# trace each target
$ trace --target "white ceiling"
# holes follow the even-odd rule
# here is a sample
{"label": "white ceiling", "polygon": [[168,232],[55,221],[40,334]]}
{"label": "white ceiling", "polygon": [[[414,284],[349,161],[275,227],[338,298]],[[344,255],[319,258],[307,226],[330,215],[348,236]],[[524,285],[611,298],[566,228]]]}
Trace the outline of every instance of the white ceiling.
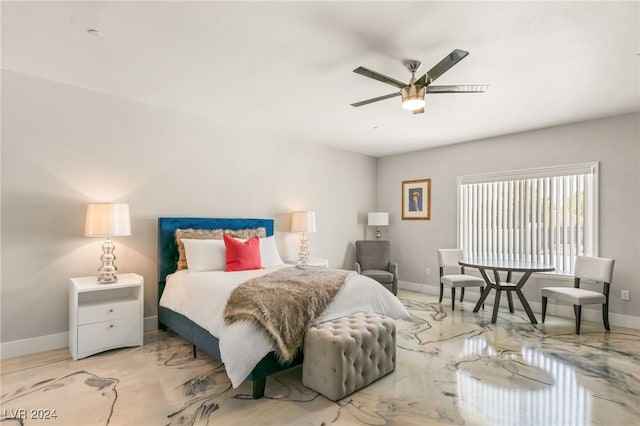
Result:
{"label": "white ceiling", "polygon": [[[245,137],[319,143],[374,156],[381,156],[640,110],[640,2],[615,2],[245,2],[2,2],[2,68],[13,71],[207,117],[214,123],[240,129]],[[351,72],[361,65],[406,82],[411,76],[402,64],[403,59],[421,59],[424,73],[455,48],[469,51],[470,55],[444,74],[435,84],[490,84],[488,91],[482,94],[442,94],[427,96],[426,114],[414,115],[402,109],[398,97],[354,109],[350,103],[394,92],[395,88]],[[98,29],[102,36],[88,35],[88,28]]]}

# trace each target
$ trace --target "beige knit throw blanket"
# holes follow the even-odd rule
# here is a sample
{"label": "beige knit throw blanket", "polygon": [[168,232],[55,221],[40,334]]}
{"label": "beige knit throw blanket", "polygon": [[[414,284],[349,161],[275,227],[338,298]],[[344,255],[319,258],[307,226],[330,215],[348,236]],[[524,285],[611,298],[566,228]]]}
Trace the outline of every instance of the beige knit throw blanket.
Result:
{"label": "beige knit throw blanket", "polygon": [[275,353],[281,363],[292,361],[303,343],[304,336],[307,330],[317,319],[332,301],[347,279],[354,272],[329,269],[289,267],[250,280],[240,285],[233,290],[224,310],[224,319],[226,324],[244,320],[258,325],[273,339],[276,345]]}

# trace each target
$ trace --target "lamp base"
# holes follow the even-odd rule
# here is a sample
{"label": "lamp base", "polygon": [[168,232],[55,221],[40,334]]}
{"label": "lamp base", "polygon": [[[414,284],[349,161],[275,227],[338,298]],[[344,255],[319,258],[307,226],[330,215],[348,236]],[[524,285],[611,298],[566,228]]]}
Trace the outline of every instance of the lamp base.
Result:
{"label": "lamp base", "polygon": [[376,230],[376,238],[378,241],[381,237],[381,231],[380,227],[377,227]]}
{"label": "lamp base", "polygon": [[115,246],[109,237],[107,238],[102,246],[103,253],[100,258],[102,265],[97,271],[97,282],[100,284],[107,284],[117,282],[117,268],[114,262],[116,258],[114,254],[113,254]]}
{"label": "lamp base", "polygon": [[306,266],[309,264],[308,241],[307,241],[305,233],[302,233],[300,244],[299,258],[298,265],[301,266]]}
{"label": "lamp base", "polygon": [[116,283],[117,281],[117,275],[114,273],[108,273],[102,272],[99,268],[98,272],[97,279],[98,284],[107,284]]}

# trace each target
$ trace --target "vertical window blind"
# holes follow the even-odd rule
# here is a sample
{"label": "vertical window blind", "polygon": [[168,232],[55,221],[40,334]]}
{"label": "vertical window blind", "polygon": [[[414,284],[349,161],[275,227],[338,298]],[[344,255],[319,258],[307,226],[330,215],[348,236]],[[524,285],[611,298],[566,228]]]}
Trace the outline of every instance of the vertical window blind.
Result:
{"label": "vertical window blind", "polygon": [[598,162],[498,173],[458,177],[458,243],[467,258],[480,258],[537,262],[553,265],[557,274],[573,274],[576,255],[598,256]]}

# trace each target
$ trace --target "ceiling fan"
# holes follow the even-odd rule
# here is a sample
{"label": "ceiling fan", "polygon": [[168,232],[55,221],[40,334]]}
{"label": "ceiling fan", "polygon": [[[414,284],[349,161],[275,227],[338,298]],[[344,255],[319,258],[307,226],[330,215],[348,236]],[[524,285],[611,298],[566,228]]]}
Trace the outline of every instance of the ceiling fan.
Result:
{"label": "ceiling fan", "polygon": [[409,83],[405,83],[361,66],[352,71],[356,73],[391,85],[400,89],[400,91],[350,104],[354,107],[358,107],[383,100],[398,96],[402,97],[402,107],[416,114],[424,113],[424,108],[425,102],[424,98],[426,93],[432,94],[453,93],[483,93],[489,85],[452,85],[432,86],[431,83],[469,54],[466,51],[455,49],[426,73],[416,80],[415,74],[421,66],[421,62],[416,60],[408,60],[403,63],[412,74]]}

